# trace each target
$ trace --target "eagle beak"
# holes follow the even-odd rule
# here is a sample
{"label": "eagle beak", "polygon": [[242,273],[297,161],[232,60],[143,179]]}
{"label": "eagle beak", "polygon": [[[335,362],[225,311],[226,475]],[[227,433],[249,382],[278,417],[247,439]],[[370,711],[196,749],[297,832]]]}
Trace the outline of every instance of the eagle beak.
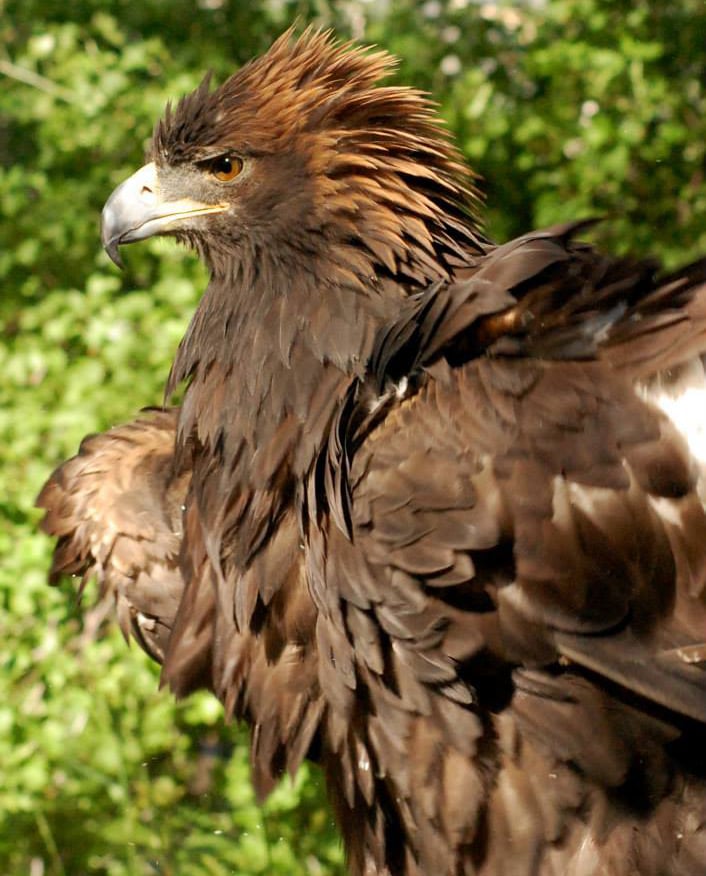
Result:
{"label": "eagle beak", "polygon": [[150,162],[127,179],[114,190],[103,208],[101,220],[101,240],[106,253],[119,268],[124,267],[119,252],[120,245],[148,238],[152,236],[169,232],[182,221],[192,217],[226,210],[227,204],[207,204],[188,198],[164,201],[161,195],[157,168],[154,162]]}

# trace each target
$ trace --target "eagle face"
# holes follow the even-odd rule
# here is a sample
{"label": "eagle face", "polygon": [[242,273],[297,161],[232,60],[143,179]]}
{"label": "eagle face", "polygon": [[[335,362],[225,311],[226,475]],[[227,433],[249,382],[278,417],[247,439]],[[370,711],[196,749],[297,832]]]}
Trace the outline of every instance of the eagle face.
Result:
{"label": "eagle face", "polygon": [[176,145],[170,149],[159,148],[158,140],[152,148],[153,159],[119,186],[107,201],[102,214],[102,242],[112,260],[119,264],[118,246],[157,235],[171,235],[196,249],[213,270],[216,263],[238,261],[246,253],[277,247],[282,253],[294,245],[303,228],[311,230],[315,214],[313,182],[301,150],[294,147],[276,153],[256,152],[236,136],[228,136],[218,142],[194,145],[187,152]]}

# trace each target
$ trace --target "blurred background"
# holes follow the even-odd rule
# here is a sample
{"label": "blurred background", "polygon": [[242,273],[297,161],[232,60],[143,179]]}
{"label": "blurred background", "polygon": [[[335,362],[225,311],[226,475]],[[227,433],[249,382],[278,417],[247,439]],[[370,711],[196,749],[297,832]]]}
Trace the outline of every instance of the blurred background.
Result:
{"label": "blurred background", "polygon": [[71,581],[56,589],[45,586],[50,544],[38,531],[33,499],[53,466],[75,452],[82,436],[131,417],[143,406],[159,403],[172,355],[206,280],[194,257],[163,241],[151,241],[126,252],[127,270],[120,275],[99,248],[99,211],[111,188],[141,164],[144,147],[165,102],[194,87],[208,67],[221,79],[266,46],[293,21],[331,26],[342,36],[380,44],[401,58],[398,80],[432,91],[471,164],[483,178],[488,232],[499,241],[537,226],[595,214],[609,217],[593,238],[617,251],[656,252],[670,265],[706,251],[706,53],[706,5],[700,0],[555,0],[506,3],[469,0],[313,0],[304,3],[281,0],[0,0],[0,873],[34,876],[284,874],[291,876],[330,876],[344,872],[340,848],[315,767],[282,784],[263,809],[256,806],[248,779],[247,736],[242,728],[224,727],[219,704],[203,695],[178,705],[157,687],[157,670],[136,647],[128,649],[90,587],[80,611]]}

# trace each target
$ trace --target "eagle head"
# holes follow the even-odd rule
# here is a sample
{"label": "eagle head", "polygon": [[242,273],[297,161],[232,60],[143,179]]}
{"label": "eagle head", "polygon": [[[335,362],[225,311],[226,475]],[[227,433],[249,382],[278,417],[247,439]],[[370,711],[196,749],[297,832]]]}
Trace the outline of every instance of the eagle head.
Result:
{"label": "eagle head", "polygon": [[337,42],[330,33],[308,30],[297,39],[287,30],[265,54],[246,65],[213,91],[208,76],[174,107],[168,106],[154,133],[148,163],[115,190],[103,210],[102,239],[108,255],[119,264],[118,246],[155,235],[172,235],[196,248],[214,273],[248,257],[258,265],[270,260],[282,271],[294,261],[326,259],[360,280],[385,273],[423,283],[438,277],[452,257],[480,241],[473,215],[475,194],[471,172],[464,167],[431,103],[415,89],[380,85],[396,64],[390,55]]}

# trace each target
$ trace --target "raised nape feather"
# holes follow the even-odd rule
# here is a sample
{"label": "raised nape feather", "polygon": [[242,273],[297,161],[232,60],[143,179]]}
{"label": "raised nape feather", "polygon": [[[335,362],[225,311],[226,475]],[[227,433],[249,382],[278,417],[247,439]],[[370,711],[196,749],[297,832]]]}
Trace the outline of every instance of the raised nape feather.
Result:
{"label": "raised nape feather", "polygon": [[[204,686],[252,727],[253,777],[261,796],[308,755],[322,762],[353,876],[633,876],[692,876],[706,870],[706,516],[698,493],[699,469],[674,425],[653,402],[657,388],[706,350],[706,267],[702,261],[662,276],[655,263],[607,257],[574,239],[587,222],[548,228],[495,247],[478,232],[472,180],[426,98],[411,90],[377,84],[392,66],[388,56],[337,44],[331,35],[308,31],[296,41],[290,33],[213,92],[208,82],[167,112],[155,130],[150,175],[170,223],[151,212],[152,226],[192,244],[211,268],[211,280],[175,359],[167,391],[188,380],[183,405],[93,438],[52,476],[40,497],[46,531],[59,537],[52,573],[95,573],[117,597],[120,620],[163,665],[163,679],[179,696]],[[145,209],[127,183],[109,201],[110,246],[135,238],[119,223]],[[213,178],[212,160],[225,155],[243,171],[224,185]]]}

